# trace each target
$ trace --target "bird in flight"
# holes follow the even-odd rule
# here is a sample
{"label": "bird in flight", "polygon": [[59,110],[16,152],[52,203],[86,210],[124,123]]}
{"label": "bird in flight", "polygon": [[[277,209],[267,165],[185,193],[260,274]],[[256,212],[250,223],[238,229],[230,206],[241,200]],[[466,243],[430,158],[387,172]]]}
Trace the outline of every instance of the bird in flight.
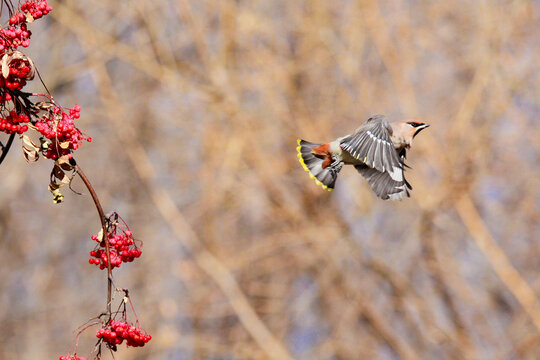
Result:
{"label": "bird in flight", "polygon": [[410,148],[414,137],[422,130],[430,126],[427,124],[413,120],[389,123],[384,115],[374,115],[351,134],[338,138],[332,142],[321,144],[298,139],[298,158],[303,167],[318,184],[329,191],[333,190],[338,175],[343,165],[353,165],[359,173],[363,175],[376,195],[384,200],[402,200],[404,196],[410,197],[409,192],[412,188],[404,176],[406,149]]}

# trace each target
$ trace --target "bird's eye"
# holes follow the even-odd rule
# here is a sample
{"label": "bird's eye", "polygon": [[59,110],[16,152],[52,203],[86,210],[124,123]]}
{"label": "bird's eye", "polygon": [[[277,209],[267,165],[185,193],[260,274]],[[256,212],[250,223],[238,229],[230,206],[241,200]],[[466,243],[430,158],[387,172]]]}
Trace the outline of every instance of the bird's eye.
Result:
{"label": "bird's eye", "polygon": [[409,122],[406,124],[409,124],[411,126],[416,127],[420,126],[420,124],[415,122]]}

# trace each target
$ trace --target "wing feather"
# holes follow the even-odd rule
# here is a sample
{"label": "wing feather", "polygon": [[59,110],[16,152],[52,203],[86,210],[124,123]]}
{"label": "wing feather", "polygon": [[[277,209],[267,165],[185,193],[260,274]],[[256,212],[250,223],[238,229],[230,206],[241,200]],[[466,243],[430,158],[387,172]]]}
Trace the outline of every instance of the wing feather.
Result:
{"label": "wing feather", "polygon": [[388,158],[389,158],[388,150],[386,146],[382,146],[381,148],[381,152],[382,170],[383,172],[391,168],[391,163]]}
{"label": "wing feather", "polygon": [[384,149],[384,144],[379,138],[377,141],[375,152],[374,151],[373,167],[384,170],[384,165],[382,161],[382,157]]}
{"label": "wing feather", "polygon": [[366,159],[368,161],[365,161],[366,164],[371,167],[375,167],[374,165],[374,161],[375,153],[377,145],[377,141],[370,143],[369,148],[367,152]]}
{"label": "wing feather", "polygon": [[365,124],[360,127],[350,136],[343,139],[340,145],[342,149],[348,152],[355,158],[363,162],[370,167],[375,168],[380,172],[391,171],[395,168],[403,168],[403,163],[392,143],[389,131],[391,128],[384,116],[375,116],[367,120]]}

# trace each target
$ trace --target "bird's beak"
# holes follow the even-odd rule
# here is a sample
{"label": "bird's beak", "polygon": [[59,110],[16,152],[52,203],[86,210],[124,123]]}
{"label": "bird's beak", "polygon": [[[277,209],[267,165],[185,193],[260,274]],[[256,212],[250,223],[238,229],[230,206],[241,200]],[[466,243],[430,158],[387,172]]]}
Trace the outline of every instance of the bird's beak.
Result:
{"label": "bird's beak", "polygon": [[413,136],[413,138],[422,130],[430,126],[429,124],[423,123],[422,124],[416,127],[416,130]]}

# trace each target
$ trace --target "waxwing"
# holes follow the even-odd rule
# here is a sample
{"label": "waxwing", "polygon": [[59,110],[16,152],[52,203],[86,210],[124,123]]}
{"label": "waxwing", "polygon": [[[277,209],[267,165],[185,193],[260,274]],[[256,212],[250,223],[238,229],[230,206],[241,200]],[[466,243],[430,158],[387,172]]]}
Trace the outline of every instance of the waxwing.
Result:
{"label": "waxwing", "polygon": [[312,143],[298,138],[298,159],[304,168],[316,182],[317,184],[330,191],[334,188],[337,177],[343,165],[353,165],[359,173],[364,176],[377,196],[384,200],[402,200],[404,196],[410,197],[409,192],[412,188],[404,176],[406,149],[410,148],[414,137],[430,125],[413,120],[389,123],[384,115],[374,115],[352,133],[328,143]]}

